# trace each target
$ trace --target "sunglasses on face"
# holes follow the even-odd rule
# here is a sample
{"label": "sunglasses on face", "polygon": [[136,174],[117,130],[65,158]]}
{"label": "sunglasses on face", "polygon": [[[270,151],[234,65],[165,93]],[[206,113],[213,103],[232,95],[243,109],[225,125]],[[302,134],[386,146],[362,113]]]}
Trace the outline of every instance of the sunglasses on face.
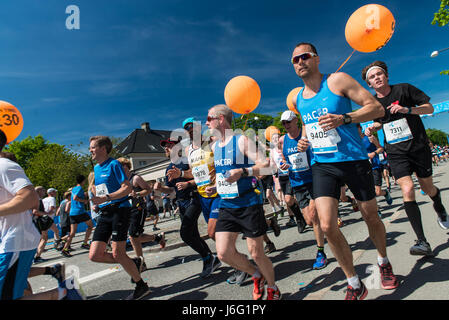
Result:
{"label": "sunglasses on face", "polygon": [[294,56],[291,60],[292,64],[296,64],[299,63],[299,60],[305,61],[313,57],[315,57],[318,55],[312,52],[307,52],[299,55]]}
{"label": "sunglasses on face", "polygon": [[210,122],[216,119],[219,119],[219,117],[214,117],[208,116],[207,119],[208,122]]}

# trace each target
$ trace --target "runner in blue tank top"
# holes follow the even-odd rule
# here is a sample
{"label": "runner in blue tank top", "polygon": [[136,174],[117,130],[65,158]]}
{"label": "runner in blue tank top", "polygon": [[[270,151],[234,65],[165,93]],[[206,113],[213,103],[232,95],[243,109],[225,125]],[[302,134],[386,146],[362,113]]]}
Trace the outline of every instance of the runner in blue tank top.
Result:
{"label": "runner in blue tank top", "polygon": [[301,137],[301,133],[298,124],[298,117],[291,111],[285,111],[281,116],[281,121],[287,132],[288,133],[280,138],[280,143],[282,147],[285,163],[282,164],[281,168],[289,171],[289,178],[295,198],[291,197],[286,197],[287,203],[297,217],[299,226],[303,214],[307,224],[313,226],[315,237],[317,242],[318,250],[315,263],[313,265],[313,269],[321,269],[327,266],[327,258],[324,252],[324,234],[321,229],[312,193],[312,172],[310,166],[310,151],[303,152],[299,152],[297,147],[298,141]]}
{"label": "runner in blue tank top", "polygon": [[[298,143],[298,150],[305,152],[310,145],[313,154],[312,158],[313,192],[321,227],[327,238],[334,255],[337,259],[348,280],[348,285],[345,299],[365,299],[368,290],[359,279],[354,268],[351,249],[337,225],[338,203],[341,185],[346,184],[357,199],[361,213],[368,226],[370,237],[377,248],[382,287],[388,289],[396,288],[398,284],[387,257],[385,226],[378,216],[372,171],[366,152],[354,123],[364,122],[383,116],[384,111],[381,105],[357,81],[343,72],[324,76],[319,70],[320,59],[314,46],[308,43],[300,43],[295,48],[292,55],[292,62],[295,72],[304,81],[304,89],[300,91],[292,102],[297,106],[305,129]],[[352,113],[351,100],[362,108]]]}
{"label": "runner in blue tank top", "polygon": [[[265,290],[265,281],[267,285],[267,300],[280,300],[281,294],[275,283],[275,278],[273,266],[270,260],[264,252],[263,237],[267,230],[267,225],[264,214],[261,198],[255,191],[256,181],[254,176],[266,175],[270,173],[269,164],[263,151],[257,152],[255,142],[243,135],[235,135],[231,129],[232,115],[232,110],[225,105],[216,105],[209,110],[206,124],[213,134],[218,138],[213,144],[217,191],[220,196],[219,215],[216,227],[216,246],[218,258],[235,268],[251,275],[254,283],[253,294],[253,300],[262,300]],[[246,238],[248,249],[257,266],[253,265],[246,256],[238,252],[236,248],[236,239],[241,231]]]}
{"label": "runner in blue tank top", "polygon": [[[364,145],[366,149],[372,166],[375,188],[376,196],[384,196],[386,201],[388,205],[392,204],[393,200],[388,190],[382,190],[382,186],[383,166],[381,163],[379,156],[383,154],[384,149],[380,144],[377,138],[373,135],[369,137],[362,132],[362,128],[360,124],[357,124],[358,131]],[[380,210],[378,210],[378,214],[381,214]]]}

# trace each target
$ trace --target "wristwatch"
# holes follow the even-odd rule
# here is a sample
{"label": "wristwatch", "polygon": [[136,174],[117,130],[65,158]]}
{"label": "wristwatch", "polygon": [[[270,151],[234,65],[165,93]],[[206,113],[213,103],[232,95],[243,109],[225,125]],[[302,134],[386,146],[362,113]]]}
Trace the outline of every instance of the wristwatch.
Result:
{"label": "wristwatch", "polygon": [[343,113],[343,122],[345,125],[350,124],[352,123],[352,119],[350,115],[349,117],[349,115],[345,113],[344,115]]}
{"label": "wristwatch", "polygon": [[242,168],[242,177],[248,177],[248,170],[246,168]]}

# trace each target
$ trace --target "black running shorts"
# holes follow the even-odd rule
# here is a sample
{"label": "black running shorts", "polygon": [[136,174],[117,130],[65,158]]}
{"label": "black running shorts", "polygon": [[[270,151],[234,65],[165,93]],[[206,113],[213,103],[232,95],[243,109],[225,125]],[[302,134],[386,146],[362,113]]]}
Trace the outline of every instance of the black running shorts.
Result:
{"label": "black running shorts", "polygon": [[263,205],[256,205],[251,207],[241,208],[219,208],[219,217],[216,226],[216,232],[230,232],[243,233],[244,236],[248,238],[256,238],[265,235],[268,228],[264,214]]}
{"label": "black running shorts", "polygon": [[429,148],[425,148],[417,152],[410,153],[404,154],[388,154],[388,160],[391,168],[392,174],[396,180],[406,176],[411,176],[415,172],[418,178],[426,178],[432,176],[433,173],[432,168],[432,157],[431,152]]}
{"label": "black running shorts", "polygon": [[132,208],[130,214],[130,219],[129,228],[128,232],[131,237],[136,238],[143,234],[144,232],[144,227],[145,221],[147,214],[147,210],[142,207],[138,208]]}
{"label": "black running shorts", "polygon": [[279,176],[279,183],[281,187],[281,189],[284,195],[293,195],[293,192],[290,181],[289,176]]}
{"label": "black running shorts", "polygon": [[91,218],[88,213],[84,213],[79,215],[70,216],[70,223],[73,224],[79,224],[85,222],[92,219]]}
{"label": "black running shorts", "polygon": [[368,160],[359,160],[361,161],[356,161],[333,163],[316,163],[312,166],[313,182],[313,193],[314,199],[318,199],[320,197],[332,197],[336,199],[340,199],[341,187],[346,184],[349,188],[357,200],[362,201],[369,201],[376,197],[372,167]]}
{"label": "black running shorts", "polygon": [[373,174],[374,182],[375,186],[382,186],[383,173],[383,169],[381,168],[377,168],[379,169],[373,169]]}
{"label": "black running shorts", "polygon": [[103,211],[99,217],[98,223],[95,230],[92,241],[97,241],[108,242],[110,237],[112,236],[111,240],[115,242],[126,241],[127,239],[130,216],[130,209],[132,208],[126,207],[120,208],[113,208],[107,211]]}
{"label": "black running shorts", "polygon": [[263,183],[264,190],[273,189],[274,185],[274,183],[273,176],[271,175],[267,176],[265,176],[261,179],[262,185]]}
{"label": "black running shorts", "polygon": [[304,185],[295,187],[293,188],[293,192],[297,201],[301,210],[309,206],[310,200],[314,199],[313,198],[313,187],[312,183],[309,183]]}

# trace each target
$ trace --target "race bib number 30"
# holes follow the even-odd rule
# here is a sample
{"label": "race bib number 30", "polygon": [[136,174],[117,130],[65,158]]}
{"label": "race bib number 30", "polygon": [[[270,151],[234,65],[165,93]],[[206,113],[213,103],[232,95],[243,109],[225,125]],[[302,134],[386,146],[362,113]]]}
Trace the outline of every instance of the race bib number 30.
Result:
{"label": "race bib number 30", "polygon": [[337,144],[341,141],[341,139],[336,129],[328,130],[330,131],[325,131],[321,128],[317,122],[309,124],[306,125],[307,136],[312,146],[313,152],[316,154],[334,153],[338,152],[338,148]]}
{"label": "race bib number 30", "polygon": [[217,191],[221,198],[224,199],[233,199],[238,197],[239,195],[237,182],[232,183],[228,183],[222,173],[217,173],[216,175]]}
{"label": "race bib number 30", "polygon": [[386,140],[389,144],[394,144],[406,141],[413,139],[413,135],[412,134],[406,118],[400,119],[383,125],[383,129],[385,134]]}

